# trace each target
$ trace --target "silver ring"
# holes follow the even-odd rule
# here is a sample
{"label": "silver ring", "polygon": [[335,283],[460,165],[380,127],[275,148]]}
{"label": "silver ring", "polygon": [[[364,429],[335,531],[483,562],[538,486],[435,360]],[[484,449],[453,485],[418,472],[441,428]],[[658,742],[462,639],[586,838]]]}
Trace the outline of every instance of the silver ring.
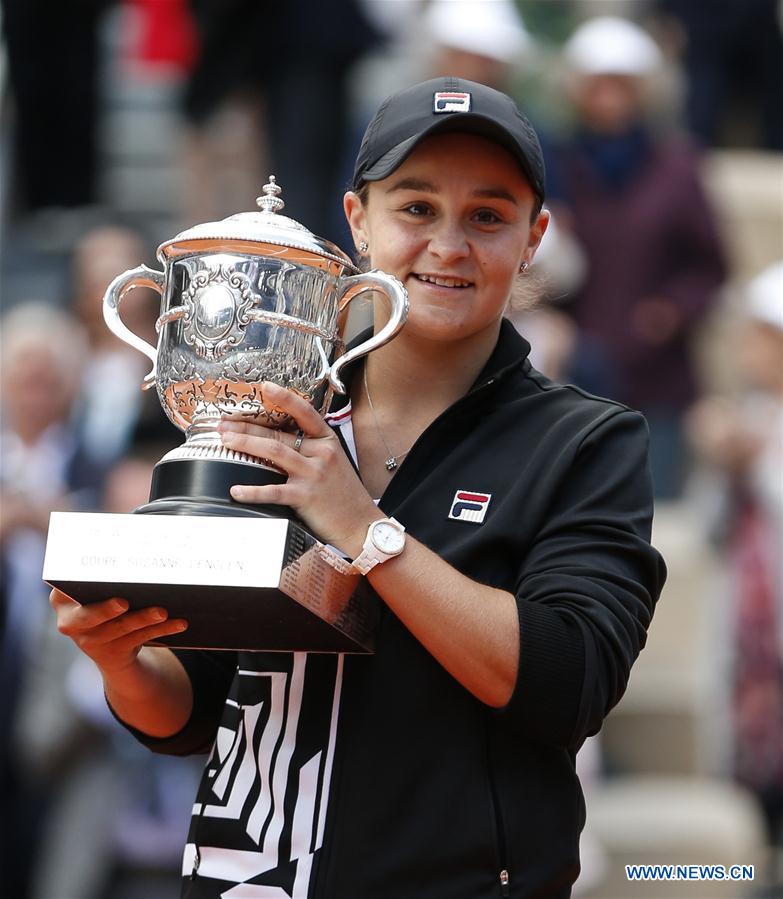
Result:
{"label": "silver ring", "polygon": [[296,438],[293,447],[294,450],[298,452],[300,451],[305,436],[305,432],[301,429],[299,429],[296,435]]}

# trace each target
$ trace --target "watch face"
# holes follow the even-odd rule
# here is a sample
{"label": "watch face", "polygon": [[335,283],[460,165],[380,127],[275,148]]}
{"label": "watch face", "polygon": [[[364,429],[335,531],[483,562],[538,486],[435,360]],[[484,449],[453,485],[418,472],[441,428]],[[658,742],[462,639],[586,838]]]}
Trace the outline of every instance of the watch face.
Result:
{"label": "watch face", "polygon": [[372,541],[377,548],[382,552],[388,554],[394,554],[400,552],[404,544],[404,534],[399,529],[389,522],[384,521],[380,521],[372,528]]}

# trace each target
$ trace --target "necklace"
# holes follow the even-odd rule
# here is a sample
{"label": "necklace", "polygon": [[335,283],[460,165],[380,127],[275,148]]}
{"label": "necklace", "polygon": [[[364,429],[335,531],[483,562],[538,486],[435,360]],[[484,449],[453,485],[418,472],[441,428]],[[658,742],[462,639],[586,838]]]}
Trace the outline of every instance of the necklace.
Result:
{"label": "necklace", "polygon": [[363,369],[363,377],[364,387],[370,409],[377,432],[386,450],[389,455],[384,464],[388,471],[393,471],[398,467],[400,462],[410,451],[412,447],[400,454],[394,454],[388,445],[379,426],[377,415],[374,408],[370,394],[367,381],[366,363]]}

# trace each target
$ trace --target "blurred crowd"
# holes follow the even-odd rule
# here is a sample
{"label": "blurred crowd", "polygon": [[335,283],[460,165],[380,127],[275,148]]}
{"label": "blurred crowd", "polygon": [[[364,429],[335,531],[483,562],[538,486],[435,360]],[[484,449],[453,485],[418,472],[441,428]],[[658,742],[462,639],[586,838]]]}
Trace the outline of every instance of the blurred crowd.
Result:
{"label": "blurred crowd", "polygon": [[[533,345],[533,363],[549,376],[640,409],[650,423],[653,482],[662,507],[702,509],[704,535],[722,561],[721,689],[729,707],[721,776],[744,787],[758,807],[768,854],[751,896],[783,896],[783,182],[783,20],[779,0],[388,0],[122,0],[53,4],[38,0],[3,0],[0,58],[2,293],[0,448],[0,887],[16,899],[164,899],[178,894],[178,866],[201,760],[172,760],[146,754],[110,717],[97,674],[55,630],[40,575],[49,513],[53,510],[130,511],[147,500],[152,465],[182,437],[166,419],[153,391],[140,391],[148,360],[113,336],[102,320],[102,295],[114,275],[145,262],[156,267],[152,248],[175,233],[156,231],[145,216],[107,191],[100,123],[113,113],[103,79],[122,85],[165,85],[176,142],[177,206],[167,211],[174,229],[249,209],[269,171],[283,184],[287,215],[349,249],[340,202],[369,112],[383,96],[421,78],[450,74],[489,84],[514,95],[543,136],[552,224],[527,287],[537,301],[511,318]],[[729,166],[759,159],[772,175],[773,235],[749,263],[709,171],[717,156]],[[139,289],[122,307],[129,328],[154,344],[157,294]],[[582,895],[600,896],[600,868],[586,852]],[[605,778],[597,741],[584,768],[587,781]]]}

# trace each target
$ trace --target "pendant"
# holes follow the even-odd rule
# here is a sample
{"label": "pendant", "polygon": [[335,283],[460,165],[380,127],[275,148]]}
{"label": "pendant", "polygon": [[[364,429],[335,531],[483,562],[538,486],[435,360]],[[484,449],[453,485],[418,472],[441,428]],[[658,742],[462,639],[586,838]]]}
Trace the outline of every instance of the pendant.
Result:
{"label": "pendant", "polygon": [[388,471],[394,471],[398,466],[398,462],[396,456],[390,456],[385,462],[385,466]]}

